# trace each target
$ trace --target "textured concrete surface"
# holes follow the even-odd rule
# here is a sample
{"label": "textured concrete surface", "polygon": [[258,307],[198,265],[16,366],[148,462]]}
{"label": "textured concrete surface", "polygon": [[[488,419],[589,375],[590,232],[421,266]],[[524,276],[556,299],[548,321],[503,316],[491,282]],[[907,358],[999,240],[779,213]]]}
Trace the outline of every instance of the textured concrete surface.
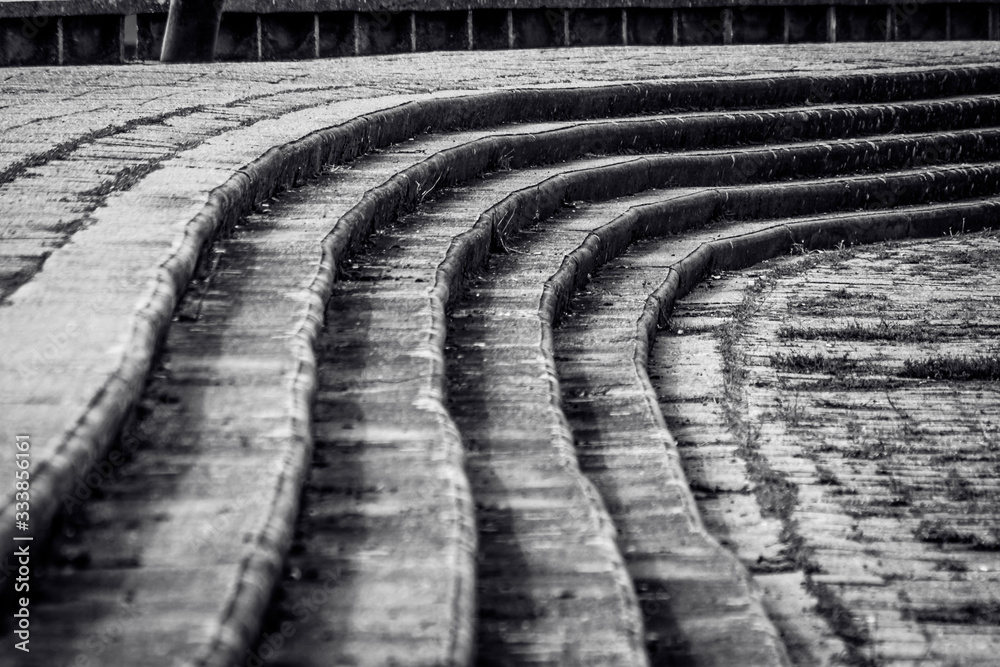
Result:
{"label": "textured concrete surface", "polygon": [[[771,608],[787,607],[795,588],[786,585],[796,559],[808,564],[803,576],[822,604],[821,614],[837,617],[841,635],[856,658],[880,665],[940,664],[993,665],[997,639],[992,615],[997,597],[996,492],[993,473],[996,435],[995,374],[987,360],[975,372],[961,366],[964,361],[995,359],[996,280],[991,263],[997,252],[996,238],[990,233],[844,250],[770,262],[740,274],[719,274],[676,305],[667,334],[658,341],[655,371],[663,374],[658,389],[674,417],[668,421],[681,439],[685,466],[700,488],[699,505],[715,531],[735,547],[761,584]],[[776,619],[803,664],[824,664],[838,650],[797,615],[785,614]],[[681,351],[695,346],[717,363],[690,364]],[[742,422],[759,427],[752,440],[733,426]],[[781,551],[761,543],[760,536],[768,533]],[[681,409],[685,402],[700,404],[701,410]]]}
{"label": "textured concrete surface", "polygon": [[[353,547],[314,544],[333,563],[334,585],[400,593],[398,576],[435,596],[400,594],[410,617],[365,608],[373,597],[313,618],[338,628],[335,637],[386,637],[376,623],[400,620],[405,641],[389,649],[405,656],[419,638],[421,659],[460,662],[471,654],[472,556],[475,552],[466,474],[481,476],[487,497],[497,489],[486,452],[482,468],[461,469],[454,427],[443,408],[445,305],[460,296],[462,272],[484,263],[492,241],[503,249],[507,233],[549,215],[568,199],[608,197],[666,184],[680,172],[686,183],[713,178],[735,183],[854,172],[922,168],[867,183],[841,176],[827,187],[762,188],[760,194],[706,191],[698,206],[731,200],[730,212],[779,215],[778,201],[815,202],[810,211],[866,206],[882,182],[891,197],[869,207],[920,203],[926,191],[941,199],[995,195],[993,70],[967,70],[966,78],[943,76],[923,94],[932,96],[966,79],[984,81],[975,98],[930,103],[924,111],[903,103],[863,111],[719,114],[719,126],[740,128],[729,137],[705,132],[693,116],[675,120],[679,145],[730,145],[754,136],[753,126],[787,125],[807,139],[832,139],[834,136],[904,131],[923,114],[951,132],[813,142],[796,148],[728,148],[689,156],[600,158],[603,171],[562,176],[568,165],[548,167],[551,185],[522,180],[524,165],[578,157],[574,152],[620,152],[637,125],[604,129],[525,127],[526,140],[460,133],[430,140],[407,141],[427,128],[510,122],[519,116],[583,118],[626,112],[651,86],[619,85],[625,81],[747,75],[752,82],[694,85],[678,104],[766,104],[783,90],[774,75],[788,72],[875,71],[901,76],[916,63],[954,67],[991,61],[997,48],[991,44],[701,49],[592,49],[497,54],[441,54],[257,66],[22,69],[0,73],[4,141],[0,175],[3,262],[0,337],[5,353],[2,437],[28,432],[33,441],[32,527],[41,538],[58,510],[86,507],[77,525],[62,523],[48,585],[47,623],[54,629],[67,624],[64,606],[93,595],[107,606],[39,655],[40,665],[87,654],[93,637],[105,637],[123,608],[140,616],[160,609],[167,616],[115,643],[118,660],[137,660],[151,646],[167,661],[172,639],[156,640],[156,632],[185,638],[185,652],[208,665],[242,660],[262,624],[274,636],[274,619],[263,617],[284,558],[307,545],[293,535],[299,493],[312,460],[312,431],[339,463],[348,460],[359,471],[379,471],[386,447],[394,464],[448,481],[438,494],[406,487],[404,478],[358,487],[348,479],[316,473],[312,534],[332,517],[351,517],[359,539]],[[450,188],[494,169],[517,169],[496,193],[473,195],[427,246],[405,244],[416,266],[394,263],[392,275],[353,268],[345,259],[370,234]],[[359,359],[397,359],[401,365],[384,377],[334,353],[342,343],[331,341],[326,361],[313,353],[331,280],[358,269],[357,283],[412,281],[414,288],[389,293],[385,311],[412,314],[410,339],[424,341],[410,352],[395,350],[400,329],[376,327],[384,338],[367,338],[377,317],[365,294],[355,308],[336,313],[345,328],[331,332],[374,348]],[[525,655],[560,655],[555,608],[571,608],[568,598],[540,580],[523,589],[497,577],[498,595],[481,610]],[[607,500],[594,499],[574,457],[557,408],[534,428],[553,433],[572,500],[586,510],[580,536],[614,591],[643,569],[622,558],[608,527]],[[385,152],[329,170],[330,195],[301,201],[304,208],[286,220],[266,216],[271,195],[322,172],[322,161],[342,162],[401,141]],[[885,232],[924,221],[995,214],[986,203],[940,204],[875,223]],[[415,433],[346,435],[345,407],[410,424]],[[800,79],[804,103],[827,104],[836,79]],[[287,591],[324,574],[308,554],[289,567]],[[622,656],[635,649],[636,623],[625,622],[602,648]],[[399,541],[379,532],[396,507],[413,507]],[[103,463],[116,431],[137,401],[138,413],[120,445],[126,452]],[[363,382],[414,380],[423,388],[415,394],[368,387]],[[525,614],[549,629],[538,636],[503,615]],[[622,594],[620,619],[639,618],[637,599]],[[324,382],[360,372],[360,384],[324,390]],[[558,553],[536,562],[558,580]],[[11,502],[0,529],[6,543],[14,530]],[[490,94],[503,85],[538,88],[542,92]],[[416,530],[411,557],[392,546]],[[551,533],[542,514],[526,514],[540,535]],[[130,571],[123,587],[106,585],[116,570]],[[969,164],[928,168],[926,156]],[[825,219],[812,223],[809,233],[824,243]],[[596,629],[609,620],[579,604]],[[255,207],[261,215],[247,228],[238,216]],[[532,358],[531,378],[554,372]],[[750,247],[756,253],[773,245],[779,232]],[[165,357],[152,367],[154,350],[165,336]],[[439,522],[424,534],[420,512]],[[204,618],[182,612],[195,599]],[[360,655],[364,644],[347,644],[344,655]],[[317,648],[287,649],[290,661]],[[843,233],[857,233],[852,221],[836,222]],[[212,253],[202,253],[212,235],[221,236]],[[451,555],[439,564],[429,543]],[[12,475],[13,459],[3,459],[0,473]],[[329,641],[329,625],[319,627],[316,640]],[[832,137],[809,129],[834,124]],[[186,550],[185,530],[201,537]],[[879,97],[890,85],[858,92]],[[511,421],[540,417],[512,411]]]}

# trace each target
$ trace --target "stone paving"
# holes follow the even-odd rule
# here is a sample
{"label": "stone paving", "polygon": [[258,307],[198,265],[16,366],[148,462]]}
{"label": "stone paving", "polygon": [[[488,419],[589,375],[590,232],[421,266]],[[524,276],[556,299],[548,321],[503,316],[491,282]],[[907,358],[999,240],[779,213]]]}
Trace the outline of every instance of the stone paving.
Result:
{"label": "stone paving", "polygon": [[[995,624],[998,595],[996,456],[997,420],[996,373],[997,277],[991,269],[998,249],[996,237],[990,233],[820,253],[768,262],[741,273],[716,275],[676,306],[668,335],[658,341],[656,371],[663,373],[661,395],[670,405],[699,400],[684,376],[694,371],[703,377],[698,384],[726,397],[715,409],[685,410],[685,417],[668,420],[678,437],[687,471],[698,488],[699,504],[714,533],[734,548],[754,574],[799,664],[823,664],[844,647],[820,626],[804,622],[801,579],[818,595],[822,615],[837,619],[848,653],[877,665],[995,665],[998,637]],[[733,427],[740,422],[754,426],[747,432]]]}
{"label": "stone paving", "polygon": [[[464,662],[472,652],[469,612],[474,542],[466,473],[498,507],[524,500],[501,500],[488,448],[460,468],[454,429],[443,405],[444,306],[460,296],[461,274],[485,259],[492,224],[500,224],[499,246],[519,226],[546,216],[572,195],[561,165],[548,168],[552,183],[518,182],[524,166],[579,157],[563,151],[570,141],[587,140],[598,154],[626,149],[584,127],[589,115],[615,115],[660,81],[744,77],[765,90],[778,75],[880,72],[900,76],[918,66],[959,67],[993,63],[1000,48],[990,43],[911,43],[793,47],[572,49],[561,51],[427,54],[302,63],[13,69],[0,72],[0,211],[0,339],[4,346],[1,432],[5,441],[30,433],[33,448],[32,529],[40,539],[61,509],[79,512],[73,520],[59,519],[43,622],[53,629],[68,622],[59,610],[90,586],[104,610],[40,652],[39,664],[58,664],[110,630],[117,609],[166,610],[167,618],[102,649],[105,659],[147,664],[172,660],[170,645],[157,632],[182,634],[194,660],[217,665],[240,660],[260,628],[276,628],[263,614],[288,549],[293,551],[285,592],[323,571],[308,555],[295,564],[304,542],[291,534],[312,445],[310,406],[318,364],[317,433],[320,458],[358,447],[358,437],[334,436],[345,404],[373,408],[374,395],[363,384],[332,390],[325,386],[343,358],[312,356],[329,282],[348,266],[343,260],[368,233],[433,200],[432,194],[492,170],[519,169],[496,194],[472,196],[463,214],[497,211],[463,236],[460,225],[446,225],[425,250],[404,243],[442,274],[403,272],[402,279],[434,286],[413,291],[415,338],[431,337],[401,368],[420,377],[418,416],[430,448],[406,448],[415,468],[448,482],[439,494],[416,488],[412,503],[397,495],[405,479],[374,485],[361,506],[376,527],[400,502],[439,517],[441,530],[421,537],[451,554],[440,574],[432,552],[415,541],[411,584],[426,587],[448,580],[456,589],[433,603],[453,614],[432,629],[411,606],[397,612],[361,597],[344,612],[356,616],[324,618],[348,636],[381,637],[373,624],[403,619],[396,630],[422,640],[418,663]],[[831,175],[839,170],[904,168],[908,154],[958,155],[986,164],[928,169],[928,188],[954,198],[993,194],[993,135],[967,119],[993,117],[989,96],[954,100],[958,130],[935,137],[896,136],[791,149],[734,149],[681,162],[602,158],[609,177],[581,177],[577,191],[606,198],[630,174],[649,188],[675,164],[697,174],[730,174],[724,160],[746,163],[744,178],[769,160]],[[644,527],[626,506],[605,505],[626,480],[566,450],[566,486],[593,505],[580,537],[596,555],[593,570],[607,570],[608,591],[647,572],[656,587],[638,588],[651,656],[694,655],[726,633],[670,616],[660,628],[647,607],[670,597],[653,561],[666,547],[641,544]],[[533,623],[575,596],[540,580],[521,590],[502,573],[480,613],[482,628],[500,628],[490,652],[500,665],[507,650],[545,662],[593,662],[602,646],[576,654],[548,638],[566,630],[513,632],[522,612]],[[733,573],[724,588],[741,610],[746,636],[762,636],[759,664],[783,664],[784,650],[766,648],[774,632],[746,584],[746,574],[709,539],[692,509],[681,512],[701,550]],[[323,161],[343,162],[372,151],[352,180],[328,169],[333,189],[288,219],[239,221],[253,207],[266,214],[270,195],[314,177]],[[361,561],[337,555],[336,578],[362,592],[365,582],[392,581],[395,549],[377,538],[354,546]],[[576,120],[577,127],[525,127],[527,141],[496,136],[455,135],[409,143],[421,131],[508,122],[520,114],[546,121],[551,114]],[[352,507],[361,497],[349,479],[314,473],[320,531],[330,508]],[[621,595],[622,664],[637,664],[638,603],[631,593]],[[842,654],[840,635],[802,630],[804,649],[789,656]],[[242,455],[227,463],[209,449],[194,466],[199,439],[218,440]],[[557,407],[537,428],[562,442],[571,437]],[[630,574],[625,574],[607,529],[611,519],[635,526],[618,537]],[[836,79],[811,79],[811,104],[823,104]],[[105,457],[119,426],[130,420],[119,459]],[[366,574],[350,569],[386,548],[390,558]],[[184,521],[200,525],[197,549],[184,550]],[[138,497],[155,522],[116,509]],[[983,217],[973,203],[927,213]],[[725,115],[725,123],[765,124],[766,114]],[[13,503],[1,513],[0,537],[11,542]],[[544,575],[566,583],[557,554],[550,554]],[[894,198],[922,202],[914,186],[892,185]],[[527,359],[533,377],[553,373],[551,360]],[[467,437],[485,427],[454,406]],[[870,130],[899,109],[853,119]],[[724,85],[694,85],[691,100],[703,92],[725,99]],[[531,509],[521,520],[549,535],[543,515]],[[868,186],[839,176],[838,186],[864,197]],[[401,419],[410,396],[395,391],[393,418]],[[379,348],[382,359],[400,330],[390,325]],[[483,344],[475,335],[455,338],[473,354]],[[603,628],[600,613],[566,611]],[[153,355],[169,327],[164,358],[154,367]],[[183,610],[197,596],[204,622]],[[332,506],[325,495],[332,486],[347,495]],[[537,94],[492,92],[511,87],[536,87]],[[230,240],[205,253],[206,242],[217,234]],[[147,378],[152,379],[134,416],[130,411]],[[290,647],[281,660],[303,660],[306,653]],[[497,541],[499,557],[521,533]],[[352,463],[375,470],[378,460],[358,457]],[[319,624],[316,637],[330,641],[329,625]],[[756,549],[732,540],[739,557]],[[366,654],[361,644],[341,650],[356,657]],[[397,655],[409,656],[412,645],[401,639]],[[0,473],[13,474],[13,460],[3,460]],[[130,574],[108,588],[116,569]],[[514,306],[499,299],[491,307],[505,312]],[[347,322],[374,314],[357,308]],[[349,327],[329,334],[356,338]],[[145,454],[124,465],[140,444]],[[173,507],[181,490],[189,503]],[[658,410],[648,420],[656,433]]]}

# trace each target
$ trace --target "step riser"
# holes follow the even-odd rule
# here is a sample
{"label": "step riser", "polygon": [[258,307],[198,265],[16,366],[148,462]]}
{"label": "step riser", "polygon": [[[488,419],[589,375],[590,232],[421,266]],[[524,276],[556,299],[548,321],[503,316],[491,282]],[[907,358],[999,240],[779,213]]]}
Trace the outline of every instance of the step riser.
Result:
{"label": "step riser", "polygon": [[[911,108],[897,114],[884,109],[822,111],[790,115],[774,112],[720,119],[629,121],[556,130],[542,135],[509,135],[482,139],[440,153],[392,178],[389,182],[373,191],[350,215],[347,224],[333,232],[327,249],[331,256],[341,256],[376,229],[399,218],[435,189],[465,183],[482,173],[506,166],[521,168],[571,159],[588,153],[611,154],[627,151],[643,152],[676,148],[713,148],[740,143],[762,143],[779,135],[782,140],[813,140],[884,132],[923,131],[949,118],[948,127],[957,129],[1000,121],[1000,101],[990,100],[971,108],[945,109],[939,114]],[[780,178],[799,173],[800,165],[790,166],[783,171],[762,174],[756,164],[758,157],[746,157],[728,167],[721,156],[714,162],[699,161],[700,171],[689,165],[675,166],[674,157],[656,165],[660,171],[677,169],[691,180],[678,179],[677,185],[700,184],[720,174],[723,183],[740,182],[741,178]],[[955,153],[968,157],[970,149],[978,149],[979,140],[969,136],[953,146],[950,139],[936,137],[910,144],[898,143],[898,148],[912,152],[911,159],[857,165],[853,168],[886,168],[914,163],[934,164],[949,161]],[[586,185],[587,193],[569,192],[571,198],[607,198],[616,195],[599,191],[600,178]],[[661,174],[649,176],[652,183],[670,182]],[[832,158],[848,163],[851,157],[846,154]]]}
{"label": "step riser", "polygon": [[[839,142],[835,146],[783,147],[734,156],[655,156],[639,161],[573,173],[553,180],[532,192],[518,193],[483,216],[466,239],[472,243],[455,250],[463,255],[446,264],[444,278],[448,291],[441,295],[445,302],[460,290],[460,267],[480,267],[488,256],[486,227],[490,229],[490,243],[501,246],[507,237],[541,217],[551,216],[565,201],[579,199],[604,200],[658,187],[763,182],[784,178],[817,176],[849,171],[907,168],[917,164],[945,162],[960,154],[965,161],[1000,157],[1000,130],[953,135],[910,138],[883,137],[871,141]],[[543,143],[529,136],[497,137],[482,140],[438,154],[373,191],[350,213],[326,240],[324,262],[332,276],[336,260],[378,228],[391,223],[412,208],[428,192],[420,184],[442,187],[463,183],[496,166],[513,154],[525,164],[547,162],[554,152],[547,140],[559,145],[562,132],[552,132]],[[588,127],[564,131],[569,136],[589,133]],[[317,291],[324,302],[329,287]],[[855,152],[857,148],[871,149],[873,143],[878,150]],[[579,155],[587,149],[569,151]]]}
{"label": "step riser", "polygon": [[[940,156],[935,161],[961,154],[964,159],[987,159],[1000,156],[1000,142],[990,141],[999,131],[913,138],[884,137],[869,141],[839,142],[832,146],[784,147],[731,156],[658,156],[561,176],[532,191],[517,193],[483,215],[471,231],[460,236],[454,252],[442,266],[440,299],[446,304],[461,288],[461,276],[471,268],[482,266],[488,255],[490,244],[497,245],[532,221],[552,215],[568,199],[608,199],[658,187],[760,182],[782,178],[814,176],[866,169],[903,168],[925,160],[924,155]],[[324,303],[339,260],[376,229],[393,222],[408,211],[432,188],[459,184],[495,167],[523,146],[528,155],[519,155],[525,163],[547,162],[552,153],[547,143],[528,136],[489,138],[436,155],[375,189],[341,221],[324,242],[324,269],[313,291]],[[580,130],[566,130],[571,135]]]}
{"label": "step riser", "polygon": [[655,156],[613,165],[577,171],[554,178],[537,187],[514,194],[482,216],[478,225],[495,227],[493,233],[496,244],[501,244],[510,235],[539,219],[550,216],[567,201],[582,200],[600,201],[628,195],[645,190],[667,187],[705,187],[751,183],[764,183],[785,179],[814,178],[867,170],[903,169],[919,165],[927,152],[950,156],[959,155],[968,160],[988,160],[1000,157],[1000,144],[995,140],[1000,130],[981,133],[920,138],[887,138],[868,141],[840,142],[832,146],[789,146],[731,155],[692,156],[684,155]]}
{"label": "step riser", "polygon": [[[912,105],[840,108],[769,110],[754,112],[731,112],[725,118],[709,117],[666,118],[661,120],[622,120],[610,125],[586,128],[577,141],[580,148],[576,149],[571,140],[566,147],[554,146],[554,161],[575,157],[586,153],[611,154],[625,150],[642,153],[681,149],[690,150],[737,145],[848,138],[854,136],[872,136],[891,132],[896,133],[938,132],[995,126],[1000,115],[997,99],[981,97],[970,104],[962,103],[920,106]],[[519,162],[516,156],[511,158],[511,167],[529,166],[533,162]]]}
{"label": "step riser", "polygon": [[897,239],[924,238],[989,229],[995,226],[1000,204],[995,198],[949,206],[945,209],[882,212],[860,216],[847,216],[838,220],[823,220],[784,224],[732,240],[724,239],[705,245],[670,269],[670,275],[651,296],[642,316],[641,327],[648,332],[651,340],[657,329],[668,322],[674,303],[683,297],[710,272],[738,270],[790,252],[797,246],[807,250],[829,249],[844,245],[868,244]]}
{"label": "step riser", "polygon": [[[592,172],[588,179],[576,179],[571,187],[564,188],[562,194],[565,200],[583,200],[606,199],[645,189],[668,187],[720,186],[794,179],[816,178],[841,173],[913,168],[945,163],[958,159],[975,162],[995,159],[1000,153],[997,143],[1000,130],[985,130],[915,138],[879,137],[867,141],[859,140],[837,141],[827,145],[802,147],[791,145],[749,150],[733,155],[689,155],[651,156],[628,163],[607,168],[601,173]],[[617,172],[627,172],[630,191],[621,190],[621,179],[613,175]]]}
{"label": "step riser", "polygon": [[948,234],[978,231],[994,227],[1000,210],[1000,201],[993,199],[952,206],[944,210],[890,211],[834,221],[826,220],[785,224],[731,240],[723,239],[704,245],[670,269],[667,278],[648,298],[637,325],[635,364],[643,383],[646,394],[654,402],[658,400],[648,373],[649,352],[659,328],[667,325],[675,303],[689,293],[706,275],[717,271],[738,270],[790,252],[797,245],[809,250],[834,248],[841,244],[851,245],[907,238],[929,238]]}
{"label": "step riser", "polygon": [[968,103],[916,106],[829,108],[781,111],[733,112],[705,117],[667,118],[652,120],[621,120],[550,132],[520,139],[513,136],[501,138],[508,144],[497,149],[503,151],[504,160],[515,169],[572,159],[587,154],[609,155],[625,152],[650,153],[671,150],[696,150],[738,145],[845,139],[855,136],[874,136],[887,133],[939,132],[996,126],[1000,120],[1000,99],[984,98]]}
{"label": "step riser", "polygon": [[569,254],[560,270],[547,285],[541,310],[552,325],[556,324],[575,292],[586,283],[588,275],[621,254],[636,240],[680,233],[706,225],[717,219],[738,220],[779,218],[852,210],[868,210],[920,204],[932,201],[951,201],[965,198],[991,196],[1000,193],[1000,164],[979,167],[974,171],[945,171],[934,173],[930,179],[924,174],[866,178],[852,183],[783,184],[778,191],[756,186],[709,190],[660,204],[638,207],[589,235],[583,245]]}

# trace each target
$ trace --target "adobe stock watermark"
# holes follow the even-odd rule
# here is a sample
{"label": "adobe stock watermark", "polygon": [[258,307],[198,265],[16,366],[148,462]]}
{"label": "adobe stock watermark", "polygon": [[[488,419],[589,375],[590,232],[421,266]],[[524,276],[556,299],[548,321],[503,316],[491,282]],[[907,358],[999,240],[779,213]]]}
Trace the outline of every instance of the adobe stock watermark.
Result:
{"label": "adobe stock watermark", "polygon": [[16,611],[13,615],[15,626],[13,633],[17,640],[14,645],[15,649],[28,653],[30,649],[30,614],[31,544],[33,537],[27,534],[30,528],[30,488],[31,446],[30,435],[20,434],[15,436],[14,448],[15,470],[13,484],[15,491],[15,527],[21,534],[14,534],[14,556],[17,568],[14,587]]}

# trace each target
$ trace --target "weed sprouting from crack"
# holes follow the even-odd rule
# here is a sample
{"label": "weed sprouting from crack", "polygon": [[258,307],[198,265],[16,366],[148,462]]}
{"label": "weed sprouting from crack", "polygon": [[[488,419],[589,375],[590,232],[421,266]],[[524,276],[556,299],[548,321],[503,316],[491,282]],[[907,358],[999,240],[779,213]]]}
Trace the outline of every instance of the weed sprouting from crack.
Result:
{"label": "weed sprouting from crack", "polygon": [[801,426],[805,420],[807,414],[806,405],[799,394],[795,393],[789,401],[783,401],[779,396],[777,415],[788,424],[792,426]]}
{"label": "weed sprouting from crack", "polygon": [[912,325],[904,326],[889,322],[883,318],[877,324],[866,324],[856,320],[840,327],[805,327],[789,325],[781,327],[777,334],[779,338],[789,340],[828,340],[858,342],[885,341],[902,343],[917,342],[928,342],[940,340],[945,334],[929,329],[925,326]]}
{"label": "weed sprouting from crack", "polygon": [[834,316],[839,312],[847,308],[857,310],[863,303],[872,308],[889,300],[886,295],[877,293],[861,291],[852,291],[845,288],[840,288],[826,293],[820,296],[803,298],[789,303],[789,310],[793,309],[812,316]]}
{"label": "weed sprouting from crack", "polygon": [[775,353],[770,356],[771,365],[775,370],[803,374],[823,374],[838,375],[870,368],[871,362],[866,360],[852,359],[846,351],[842,357],[832,357],[823,353]]}
{"label": "weed sprouting from crack", "polygon": [[499,221],[495,223],[493,228],[492,251],[507,254],[526,254],[522,252],[509,247],[506,243],[505,236],[508,236],[508,227],[516,215],[516,211],[512,208],[507,215],[506,213]]}
{"label": "weed sprouting from crack", "polygon": [[888,501],[888,505],[892,507],[902,507],[911,506],[913,502],[913,495],[914,491],[913,487],[898,476],[891,476],[888,485],[891,496]]}
{"label": "weed sprouting from crack", "polygon": [[496,164],[496,171],[511,171],[512,167],[512,159],[514,155],[514,149],[512,148],[498,157]]}
{"label": "weed sprouting from crack", "polygon": [[960,355],[939,355],[920,360],[908,359],[904,361],[903,367],[899,373],[900,377],[949,381],[995,381],[1000,380],[1000,354],[974,356]]}
{"label": "weed sprouting from crack", "polygon": [[875,461],[888,459],[895,455],[903,452],[904,448],[902,444],[896,442],[892,432],[876,431],[870,433],[865,426],[856,420],[852,420],[847,423],[847,435],[852,445],[841,454],[846,458],[853,459]]}
{"label": "weed sprouting from crack", "polygon": [[996,626],[1000,624],[1000,600],[986,600],[984,601],[975,601],[953,606],[943,606],[930,609],[914,610],[914,617],[917,622],[950,624]]}
{"label": "weed sprouting from crack", "polygon": [[447,173],[443,172],[437,175],[437,178],[430,186],[425,188],[422,183],[417,183],[418,194],[416,204],[417,207],[424,206],[427,202],[431,200],[437,191],[438,186],[445,177]]}
{"label": "weed sprouting from crack", "polygon": [[818,477],[817,478],[819,484],[831,486],[841,486],[842,482],[833,470],[827,466],[817,464],[816,467]]}
{"label": "weed sprouting from crack", "polygon": [[914,531],[914,535],[922,541],[942,545],[964,545],[974,550],[993,551],[1000,549],[1000,532],[995,528],[988,534],[960,528],[942,519],[923,519]]}

